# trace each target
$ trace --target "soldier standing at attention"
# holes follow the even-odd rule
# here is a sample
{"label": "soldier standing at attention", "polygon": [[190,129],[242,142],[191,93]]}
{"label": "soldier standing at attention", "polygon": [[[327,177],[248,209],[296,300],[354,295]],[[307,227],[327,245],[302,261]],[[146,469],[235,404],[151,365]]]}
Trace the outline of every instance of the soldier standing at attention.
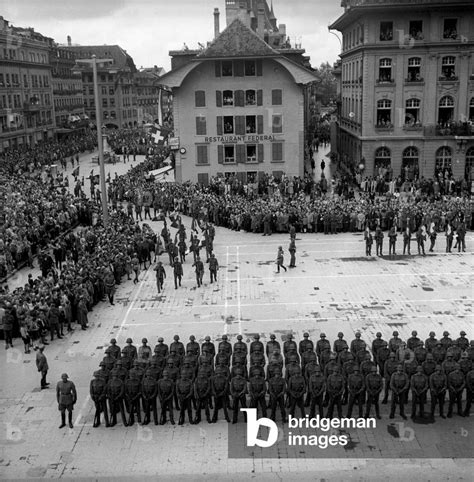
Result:
{"label": "soldier standing at attention", "polygon": [[56,388],[56,394],[58,405],[59,410],[61,413],[61,424],[59,428],[63,428],[66,424],[65,417],[65,411],[68,410],[68,417],[69,427],[73,428],[72,418],[72,414],[74,406],[77,400],[77,394],[75,386],[73,382],[68,380],[68,376],[65,372],[61,376],[61,381],[58,382]]}
{"label": "soldier standing at attention", "polygon": [[211,383],[210,379],[205,372],[200,370],[196,379],[194,383],[194,395],[197,402],[196,415],[194,422],[195,424],[199,424],[201,420],[201,411],[204,407],[207,422],[212,424],[210,416],[209,400],[211,396]]}
{"label": "soldier standing at attention", "polygon": [[106,380],[100,376],[98,372],[94,372],[94,379],[90,383],[90,394],[91,398],[94,402],[96,411],[95,412],[93,427],[98,427],[100,424],[100,416],[103,411],[106,427],[109,427],[109,423],[107,407],[106,402]]}
{"label": "soldier standing at attention", "polygon": [[275,422],[276,412],[277,406],[279,406],[281,412],[282,422],[286,424],[286,416],[284,399],[286,391],[286,383],[283,377],[280,369],[276,369],[273,376],[269,379],[268,384],[268,392],[270,396],[270,403],[271,413],[270,418]]}
{"label": "soldier standing at attention", "polygon": [[295,410],[297,405],[300,409],[302,418],[305,418],[304,397],[306,391],[306,387],[305,380],[301,373],[301,370],[297,364],[294,371],[294,373],[288,378],[288,393],[290,401],[290,413],[293,418],[295,415]]}
{"label": "soldier standing at attention", "polygon": [[465,382],[464,376],[460,369],[457,363],[455,369],[447,374],[447,384],[449,392],[449,405],[447,417],[450,418],[452,417],[453,409],[454,405],[457,404],[457,414],[462,417],[464,416],[462,409],[462,394],[466,385]]}
{"label": "soldier standing at attention", "polygon": [[109,410],[111,418],[110,426],[112,427],[116,425],[117,421],[117,414],[120,410],[123,425],[127,427],[127,422],[126,420],[123,400],[124,394],[124,384],[122,380],[118,377],[118,374],[114,374],[108,383],[106,391],[109,402]]}
{"label": "soldier standing at attention", "polygon": [[327,393],[329,396],[329,403],[327,415],[328,418],[333,418],[333,414],[334,406],[338,407],[337,408],[339,418],[342,418],[342,399],[344,388],[345,382],[343,377],[340,372],[340,368],[338,365],[334,367],[332,374],[327,377]]}
{"label": "soldier standing at attention", "polygon": [[163,370],[163,378],[158,381],[158,394],[160,399],[161,409],[161,415],[160,424],[163,425],[167,422],[166,415],[167,411],[169,411],[170,419],[170,423],[175,426],[173,407],[173,398],[175,391],[175,385],[172,379],[170,379],[168,369]]}
{"label": "soldier standing at attention", "polygon": [[261,373],[256,372],[249,380],[250,407],[257,409],[257,415],[258,413],[258,407],[260,404],[262,411],[262,416],[266,418],[266,412],[267,408],[266,404],[265,395],[267,391],[267,388],[265,380]]}
{"label": "soldier standing at attention", "polygon": [[441,365],[436,365],[435,372],[431,375],[429,379],[430,383],[431,401],[431,417],[434,418],[435,409],[437,403],[439,406],[439,413],[442,418],[446,418],[443,412],[445,397],[447,386],[447,378],[442,370]]}
{"label": "soldier standing at attention", "polygon": [[379,397],[383,387],[383,380],[381,375],[377,373],[376,367],[372,367],[371,372],[367,376],[365,382],[367,393],[367,402],[366,407],[365,418],[369,418],[370,414],[371,406],[374,405],[377,419],[381,419],[379,405]]}
{"label": "soldier standing at attention", "polygon": [[231,380],[230,385],[230,393],[232,397],[233,401],[233,418],[232,422],[233,424],[237,423],[238,419],[239,411],[239,403],[242,408],[247,408],[246,400],[247,388],[247,383],[246,379],[242,376],[243,372],[242,368],[238,368],[235,375]]}
{"label": "soldier standing at attention", "polygon": [[357,402],[359,409],[359,418],[362,418],[363,414],[363,409],[365,398],[365,383],[363,375],[361,374],[358,366],[356,365],[353,370],[353,373],[348,376],[347,384],[349,393],[348,408],[347,414],[347,418],[352,418],[352,410],[355,403]]}
{"label": "soldier standing at attention", "polygon": [[158,385],[157,380],[147,373],[142,381],[141,390],[141,395],[143,400],[144,408],[144,413],[145,413],[143,425],[146,425],[150,423],[151,411],[153,411],[154,424],[158,426],[157,401],[158,389]]}
{"label": "soldier standing at attention", "polygon": [[221,373],[217,373],[217,366],[216,368],[216,374],[212,376],[211,381],[211,385],[212,393],[214,397],[214,411],[212,419],[212,423],[216,423],[218,419],[218,413],[220,408],[223,408],[224,412],[225,420],[230,423],[227,407],[228,403],[229,385],[228,379],[225,375]]}
{"label": "soldier standing at attention", "polygon": [[410,381],[412,394],[412,408],[411,419],[415,418],[416,414],[416,405],[418,404],[420,408],[420,417],[423,418],[424,414],[424,405],[426,402],[426,397],[427,391],[429,387],[429,382],[427,376],[423,372],[422,366],[418,366],[416,373],[412,376]]}
{"label": "soldier standing at attention", "polygon": [[392,398],[390,414],[389,418],[393,419],[395,414],[396,405],[398,404],[400,408],[400,414],[403,419],[407,419],[404,412],[405,400],[406,393],[409,386],[409,379],[407,374],[403,372],[403,366],[399,363],[397,366],[396,372],[392,374],[390,381],[390,387],[392,391]]}
{"label": "soldier standing at attention", "polygon": [[141,423],[141,408],[140,404],[141,392],[141,379],[138,373],[131,372],[129,378],[125,381],[124,385],[125,395],[127,403],[129,414],[128,426],[133,426],[134,422],[134,417],[136,413],[137,416],[137,420],[140,425]]}
{"label": "soldier standing at attention", "polygon": [[193,381],[184,374],[181,378],[177,380],[176,386],[176,390],[180,406],[180,413],[179,418],[178,425],[184,425],[185,415],[187,411],[189,423],[193,425],[192,409],[191,404],[193,392]]}
{"label": "soldier standing at attention", "polygon": [[326,380],[321,370],[320,366],[316,365],[314,368],[314,372],[309,376],[309,385],[308,392],[310,396],[310,419],[315,417],[316,404],[318,406],[319,415],[322,419],[323,415],[323,404],[324,394],[326,387]]}

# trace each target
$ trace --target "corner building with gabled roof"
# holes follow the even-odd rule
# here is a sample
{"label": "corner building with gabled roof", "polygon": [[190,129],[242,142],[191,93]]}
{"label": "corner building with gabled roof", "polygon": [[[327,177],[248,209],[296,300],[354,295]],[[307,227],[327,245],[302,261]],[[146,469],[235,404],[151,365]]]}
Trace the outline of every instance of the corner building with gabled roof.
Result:
{"label": "corner building with gabled roof", "polygon": [[179,149],[176,153],[176,181],[181,182],[192,181],[207,185],[212,176],[225,177],[234,176],[242,182],[254,182],[266,173],[279,178],[284,174],[288,176],[304,176],[305,126],[307,98],[305,86],[317,80],[310,68],[308,60],[300,46],[291,46],[288,42],[284,25],[277,26],[273,10],[265,1],[239,2],[226,0],[227,28],[219,34],[219,11],[214,11],[216,37],[205,49],[172,51],[172,70],[159,80],[173,90],[174,135],[179,138]]}

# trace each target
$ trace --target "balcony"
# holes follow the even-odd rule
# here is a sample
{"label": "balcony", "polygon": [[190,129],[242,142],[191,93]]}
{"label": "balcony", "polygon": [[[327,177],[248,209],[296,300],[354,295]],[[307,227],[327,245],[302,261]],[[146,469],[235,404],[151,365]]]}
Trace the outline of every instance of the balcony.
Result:
{"label": "balcony", "polygon": [[420,77],[415,79],[411,78],[406,78],[405,80],[405,84],[415,85],[420,84],[418,85],[423,85],[424,83],[424,79]]}
{"label": "balcony", "polygon": [[454,123],[455,122],[443,125],[430,125],[424,126],[423,131],[424,136],[429,137],[439,136],[442,137],[452,137],[457,136],[466,137],[470,137],[474,136],[474,126],[466,122],[460,122]]}
{"label": "balcony", "polygon": [[422,127],[421,123],[406,123],[408,124],[404,124],[402,128],[405,131],[422,131],[423,129],[423,125]]}
{"label": "balcony", "polygon": [[36,112],[40,110],[41,109],[41,105],[38,104],[40,103],[36,103],[24,102],[23,105],[23,110],[27,112]]}
{"label": "balcony", "polygon": [[395,80],[392,78],[378,78],[380,79],[376,79],[376,84],[379,85],[395,85]]}
{"label": "balcony", "polygon": [[441,75],[443,76],[439,76],[438,80],[442,82],[456,82],[459,80],[457,76],[451,75],[453,76],[447,76]]}
{"label": "balcony", "polygon": [[386,123],[375,124],[374,128],[378,131],[392,131],[394,127],[392,123],[390,123],[384,122]]}

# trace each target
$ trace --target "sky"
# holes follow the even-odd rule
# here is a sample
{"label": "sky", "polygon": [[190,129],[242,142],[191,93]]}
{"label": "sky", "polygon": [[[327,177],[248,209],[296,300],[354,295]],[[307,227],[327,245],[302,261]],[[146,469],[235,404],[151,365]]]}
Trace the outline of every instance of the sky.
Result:
{"label": "sky", "polygon": [[[67,43],[67,35],[71,35],[73,44],[88,45],[118,44],[131,55],[137,68],[158,65],[170,70],[170,58],[167,52],[183,48],[184,42],[190,49],[198,48],[198,42],[205,44],[213,39],[214,31],[213,11],[216,6],[220,11],[220,30],[225,29],[225,0],[38,0],[11,0],[3,3],[0,14],[14,26],[31,27],[47,37],[51,37],[58,43]],[[340,42],[336,35],[328,32],[328,25],[343,13],[339,0],[272,0],[277,23],[286,24],[286,30],[292,44],[300,43],[310,57],[314,68],[327,61],[332,64],[337,60],[340,49]]]}

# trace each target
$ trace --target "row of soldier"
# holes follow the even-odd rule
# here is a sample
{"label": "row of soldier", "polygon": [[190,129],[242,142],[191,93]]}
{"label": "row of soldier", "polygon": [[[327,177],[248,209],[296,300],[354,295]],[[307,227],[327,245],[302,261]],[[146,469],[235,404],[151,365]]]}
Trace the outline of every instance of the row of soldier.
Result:
{"label": "row of soldier", "polygon": [[[433,331],[424,342],[418,338],[416,330],[405,343],[396,331],[387,343],[378,332],[369,349],[359,332],[349,345],[340,332],[332,347],[323,332],[315,345],[306,332],[298,345],[290,332],[283,344],[283,351],[274,334],[264,346],[257,333],[248,347],[240,334],[233,346],[225,334],[216,347],[209,337],[200,345],[192,334],[186,347],[176,334],[169,347],[160,336],[153,351],[144,337],[138,350],[129,337],[122,350],[113,338],[104,358],[90,385],[90,393],[96,407],[94,426],[99,426],[102,412],[107,426],[115,426],[119,411],[124,425],[133,425],[136,416],[138,422],[142,423],[142,407],[144,412],[143,424],[150,423],[152,414],[155,424],[166,424],[168,413],[170,421],[174,425],[174,409],[179,410],[179,424],[183,424],[187,415],[190,423],[200,423],[203,409],[208,423],[217,422],[220,408],[224,411],[224,418],[230,423],[229,408],[233,411],[232,423],[238,422],[239,408],[253,407],[261,410],[263,417],[270,408],[270,418],[276,421],[276,410],[280,409],[282,422],[286,421],[288,410],[293,417],[297,406],[301,411],[301,416],[305,417],[305,407],[310,407],[310,418],[317,413],[322,417],[327,406],[326,417],[333,418],[335,408],[340,419],[343,415],[342,406],[348,403],[346,416],[351,418],[354,406],[358,406],[358,416],[369,417],[373,406],[376,417],[380,419],[379,397],[384,392],[382,404],[386,404],[391,393],[390,418],[394,418],[396,406],[400,406],[400,415],[406,419],[405,408],[411,390],[412,415],[423,417],[428,391],[431,395],[431,417],[438,404],[440,416],[445,418],[444,410],[445,396],[449,392],[449,406],[447,416],[451,418],[455,405],[459,416],[468,416],[474,393],[474,341],[469,342],[463,330],[458,339],[452,340],[446,331],[438,341]],[[462,404],[464,389],[467,389],[465,409]],[[158,419],[157,398],[160,402],[161,414]]]}

